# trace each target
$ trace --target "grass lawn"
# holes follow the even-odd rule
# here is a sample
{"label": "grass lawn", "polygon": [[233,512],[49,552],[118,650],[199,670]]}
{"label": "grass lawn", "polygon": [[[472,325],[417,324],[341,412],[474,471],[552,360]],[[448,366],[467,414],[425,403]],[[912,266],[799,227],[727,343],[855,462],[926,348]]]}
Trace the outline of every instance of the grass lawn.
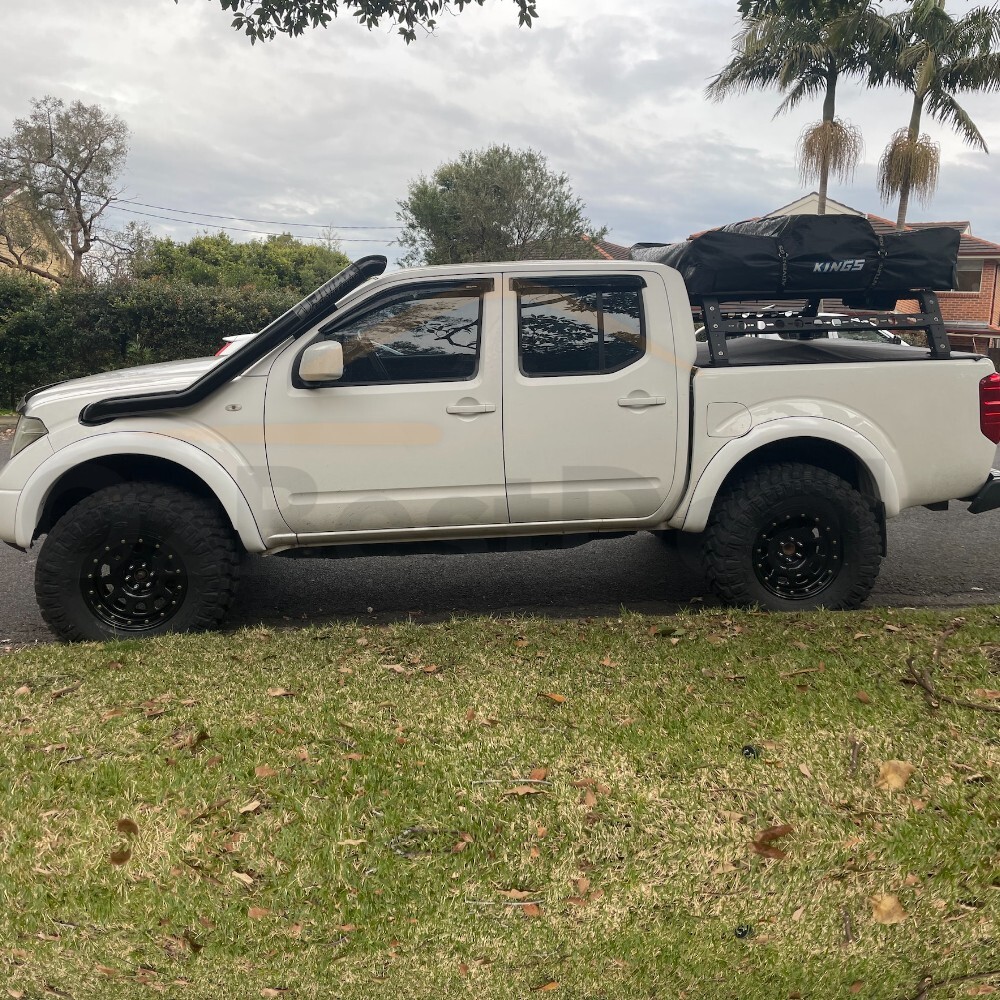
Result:
{"label": "grass lawn", "polygon": [[1000,608],[961,613],[869,612],[792,616],[715,612],[583,621],[464,619],[437,625],[344,626],[74,647],[39,647],[0,657],[0,755],[7,792],[0,801],[0,981],[10,997],[360,998],[525,997],[536,991],[574,998],[954,998],[1000,992],[1000,914],[1000,715],[949,703],[931,704],[921,687],[902,683],[909,659],[930,670],[940,696],[1000,706]]}

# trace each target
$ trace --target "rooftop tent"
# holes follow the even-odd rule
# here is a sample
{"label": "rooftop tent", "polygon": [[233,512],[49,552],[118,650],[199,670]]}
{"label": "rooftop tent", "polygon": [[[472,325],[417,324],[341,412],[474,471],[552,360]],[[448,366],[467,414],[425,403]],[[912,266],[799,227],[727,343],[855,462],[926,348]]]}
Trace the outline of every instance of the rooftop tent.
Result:
{"label": "rooftop tent", "polygon": [[947,291],[955,287],[960,234],[956,229],[942,227],[886,234],[877,233],[866,218],[844,215],[789,215],[730,224],[678,244],[637,244],[630,250],[631,259],[664,263],[680,271],[692,296],[741,296],[836,295],[852,306],[878,305],[878,299],[892,299],[891,293],[921,289]]}

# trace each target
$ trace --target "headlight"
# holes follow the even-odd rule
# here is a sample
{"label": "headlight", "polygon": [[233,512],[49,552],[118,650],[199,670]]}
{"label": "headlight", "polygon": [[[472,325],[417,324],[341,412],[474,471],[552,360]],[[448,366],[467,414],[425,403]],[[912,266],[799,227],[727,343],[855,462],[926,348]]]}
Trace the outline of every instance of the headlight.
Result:
{"label": "headlight", "polygon": [[14,436],[10,455],[11,459],[34,441],[48,434],[48,430],[40,419],[21,416],[17,425]]}

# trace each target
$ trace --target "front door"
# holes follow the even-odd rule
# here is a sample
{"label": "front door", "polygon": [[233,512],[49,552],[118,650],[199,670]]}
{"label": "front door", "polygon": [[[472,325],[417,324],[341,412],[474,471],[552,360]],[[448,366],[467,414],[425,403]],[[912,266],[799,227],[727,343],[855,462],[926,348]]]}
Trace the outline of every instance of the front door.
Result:
{"label": "front door", "polygon": [[[502,452],[501,311],[498,278],[485,276],[396,286],[379,292],[318,332],[291,345],[270,370],[266,394],[265,431],[268,464],[277,505],[289,527],[299,535],[508,523]],[[325,337],[341,341],[346,365],[341,380],[308,388],[296,376],[298,359],[305,347]]]}
{"label": "front door", "polygon": [[[663,295],[647,295],[645,276],[590,273],[572,277],[505,278],[504,427],[508,505],[512,523],[635,520],[653,515],[667,499],[677,468],[678,366],[671,352],[672,330]],[[648,327],[656,330],[655,340],[648,336]]]}

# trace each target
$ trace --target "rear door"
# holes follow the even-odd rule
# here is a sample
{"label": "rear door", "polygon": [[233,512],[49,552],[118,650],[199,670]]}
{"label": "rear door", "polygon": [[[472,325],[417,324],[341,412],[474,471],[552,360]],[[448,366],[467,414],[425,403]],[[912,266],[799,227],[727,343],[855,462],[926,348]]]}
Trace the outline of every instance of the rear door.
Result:
{"label": "rear door", "polygon": [[651,293],[645,276],[592,273],[576,276],[504,276],[504,446],[509,514],[513,523],[640,519],[654,514],[666,500],[675,476],[677,433],[677,363],[670,348],[673,341],[660,277],[652,274],[648,280],[661,283],[658,295]]}

